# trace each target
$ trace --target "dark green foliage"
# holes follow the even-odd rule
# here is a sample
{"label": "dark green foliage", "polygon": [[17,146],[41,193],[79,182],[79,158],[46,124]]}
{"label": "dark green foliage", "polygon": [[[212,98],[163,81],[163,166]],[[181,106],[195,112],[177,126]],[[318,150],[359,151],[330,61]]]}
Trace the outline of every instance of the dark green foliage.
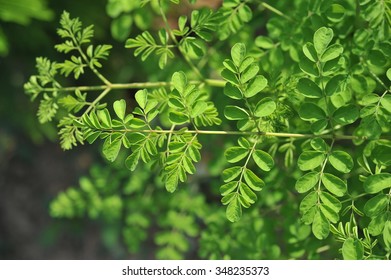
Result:
{"label": "dark green foliage", "polygon": [[[58,33],[64,41],[55,48],[69,58],[62,62],[52,62],[45,58],[37,58],[38,75],[31,77],[25,88],[31,98],[41,100],[38,116],[40,122],[58,121],[62,148],[69,149],[80,143],[101,142],[104,159],[128,168],[131,183],[117,186],[114,195],[102,196],[85,177],[80,183],[81,189],[71,188],[59,196],[52,204],[52,214],[59,217],[88,216],[95,219],[105,212],[105,201],[116,209],[124,209],[122,234],[130,252],[136,252],[148,237],[150,227],[158,229],[152,238],[157,246],[156,258],[184,259],[194,253],[190,241],[199,240],[196,250],[197,257],[214,259],[287,258],[389,259],[391,247],[390,176],[391,70],[389,2],[344,0],[337,3],[326,1],[281,1],[275,7],[261,1],[226,0],[219,9],[196,8],[175,19],[178,27],[172,28],[167,18],[170,2],[177,4],[182,1],[142,1],[135,4],[124,4],[120,1],[108,1],[107,12],[113,18],[112,33],[120,41],[145,63],[148,74],[141,82],[122,84],[112,82],[101,73],[102,61],[108,59],[111,45],[93,45],[93,26],[83,27],[79,19],[72,19],[67,12],[63,13]],[[89,70],[99,81],[97,85],[71,87],[60,84],[59,75],[77,80]],[[164,25],[160,30],[140,26],[136,16],[144,12],[147,18],[154,13],[160,14]],[[120,89],[138,89],[130,99],[115,98],[114,91]],[[130,31],[134,20],[141,30],[139,35]],[[108,210],[108,215],[118,218],[115,213]],[[117,195],[122,189],[125,197]],[[331,234],[339,243],[332,242]]]}

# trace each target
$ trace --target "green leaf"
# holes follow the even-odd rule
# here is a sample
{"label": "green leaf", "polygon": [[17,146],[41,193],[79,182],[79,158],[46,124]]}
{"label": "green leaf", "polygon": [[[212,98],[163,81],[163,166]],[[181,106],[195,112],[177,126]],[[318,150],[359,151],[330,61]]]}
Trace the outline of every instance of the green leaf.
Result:
{"label": "green leaf", "polygon": [[225,107],[224,113],[225,117],[229,120],[239,120],[248,119],[249,117],[249,116],[246,110],[239,107],[237,106],[233,106],[229,105]]}
{"label": "green leaf", "polygon": [[112,162],[116,159],[120,150],[121,146],[122,143],[121,138],[116,138],[115,140],[111,141],[111,137],[107,137],[105,141],[103,146],[103,150],[102,150],[104,155],[107,159],[108,160]]}
{"label": "green leaf", "polygon": [[383,238],[385,246],[389,251],[391,248],[391,222],[389,219],[385,224],[383,232]]}
{"label": "green leaf", "polygon": [[276,109],[276,104],[273,100],[272,98],[268,97],[261,99],[257,104],[254,114],[257,117],[263,117],[268,116],[273,113]]}
{"label": "green leaf", "polygon": [[236,192],[232,192],[222,197],[221,202],[223,205],[227,205],[229,203],[234,199],[237,194]]}
{"label": "green leaf", "polygon": [[137,165],[140,158],[140,150],[136,150],[130,155],[126,158],[125,163],[126,167],[131,171],[133,171],[135,170]]}
{"label": "green leaf", "polygon": [[113,104],[113,106],[115,113],[119,119],[123,121],[125,116],[126,110],[126,101],[123,99],[119,100],[116,100]]}
{"label": "green leaf", "polygon": [[247,156],[249,152],[249,150],[248,149],[237,146],[233,146],[235,147],[229,147],[225,152],[225,156],[228,162],[233,163],[235,163],[241,160]]}
{"label": "green leaf", "polygon": [[311,80],[307,78],[301,78],[298,83],[297,86],[297,90],[305,96],[309,98],[321,98],[322,96],[322,91],[316,83]]}
{"label": "green leaf", "polygon": [[359,113],[358,108],[353,105],[346,105],[348,106],[341,107],[336,110],[333,115],[333,119],[339,124],[343,125],[350,124],[354,122],[358,119],[359,115]]}
{"label": "green leaf", "polygon": [[228,183],[227,183],[221,186],[220,188],[220,192],[222,196],[226,196],[231,193],[237,188],[238,183],[237,181],[233,181]]}
{"label": "green leaf", "polygon": [[328,220],[325,216],[321,211],[317,211],[314,217],[314,219],[312,225],[312,231],[316,238],[322,240],[328,237],[330,230],[330,224]]}
{"label": "green leaf", "polygon": [[329,191],[333,194],[339,197],[341,197],[346,193],[347,189],[347,187],[346,182],[336,176],[329,173],[324,173],[321,179],[323,181],[322,182],[328,191]]}
{"label": "green leaf", "polygon": [[181,72],[175,72],[172,77],[171,81],[174,87],[180,92],[184,92],[187,83],[187,79],[186,76],[184,72],[180,71]]}
{"label": "green leaf", "polygon": [[252,79],[258,74],[259,70],[259,66],[256,63],[252,63],[242,74],[241,72],[240,78],[240,82],[243,84],[247,83],[248,81]]}
{"label": "green leaf", "polygon": [[207,109],[207,103],[204,101],[197,101],[192,107],[191,113],[191,117],[194,118],[204,113]]}
{"label": "green leaf", "polygon": [[374,217],[371,221],[368,226],[369,233],[374,236],[380,235],[383,232],[386,221],[387,223],[388,217],[388,213],[386,212]]}
{"label": "green leaf", "polygon": [[246,169],[244,174],[244,178],[246,182],[251,189],[255,191],[261,191],[265,184],[264,184],[263,180],[258,177],[254,172],[249,169]]}
{"label": "green leaf", "polygon": [[341,92],[344,91],[346,83],[346,76],[344,75],[336,75],[329,80],[326,85],[325,90],[327,96],[333,96],[333,95]]}
{"label": "green leaf", "polygon": [[343,151],[334,151],[330,154],[329,159],[329,161],[334,168],[341,172],[345,173],[349,173],[352,169],[354,164],[353,161],[352,157],[347,153]]}
{"label": "green leaf", "polygon": [[274,43],[273,40],[268,37],[264,36],[257,36],[255,39],[255,45],[258,47],[265,49],[270,49],[274,47]]}
{"label": "green leaf", "polygon": [[232,47],[231,52],[231,56],[234,63],[237,67],[241,67],[240,66],[245,57],[246,53],[246,48],[244,44],[242,43],[237,43]]}
{"label": "green leaf", "polygon": [[260,75],[258,75],[251,81],[249,83],[244,93],[245,97],[249,98],[254,96],[260,92],[266,87],[268,82],[266,78],[264,76]]}
{"label": "green leaf", "polygon": [[333,37],[333,30],[330,28],[325,27],[321,27],[315,32],[313,40],[315,49],[319,56],[322,55],[331,41]]}
{"label": "green leaf", "polygon": [[319,206],[320,210],[331,223],[337,223],[339,220],[339,216],[337,212],[332,208],[326,205],[322,205],[322,204]]}
{"label": "green leaf", "polygon": [[390,113],[391,113],[391,95],[387,94],[389,95],[385,95],[380,101],[381,105]]}
{"label": "green leaf", "polygon": [[242,94],[239,88],[230,83],[226,83],[225,87],[224,88],[224,94],[233,99],[239,100],[242,99]]}
{"label": "green leaf", "polygon": [[316,185],[316,184],[319,180],[319,173],[314,171],[312,172],[310,172],[304,175],[298,179],[295,185],[296,190],[300,193],[304,193],[308,191]]}
{"label": "green leaf", "polygon": [[172,123],[180,125],[181,124],[183,124],[189,122],[189,117],[186,115],[182,113],[178,112],[170,112],[169,114],[169,118]]}
{"label": "green leaf", "polygon": [[234,166],[236,167],[233,167],[226,169],[222,172],[222,177],[224,182],[229,182],[233,180],[238,177],[241,173],[242,172],[242,168],[238,166]]}
{"label": "green leaf", "polygon": [[372,194],[377,193],[381,191],[386,188],[390,188],[391,186],[391,174],[389,173],[381,173],[379,174],[370,175],[364,183],[364,188],[367,193],[371,193]]}
{"label": "green leaf", "polygon": [[148,93],[147,90],[143,89],[145,90],[138,90],[135,95],[135,98],[140,107],[140,108],[145,109],[147,102]]}
{"label": "green leaf", "polygon": [[312,76],[317,77],[319,76],[319,71],[316,64],[310,60],[306,57],[301,57],[299,61],[299,66],[301,70],[307,74]]}
{"label": "green leaf", "polygon": [[261,150],[255,150],[255,151],[252,155],[253,159],[259,168],[265,171],[270,171],[271,169],[274,165],[274,161],[272,157],[267,153]]}
{"label": "green leaf", "polygon": [[242,209],[241,205],[239,201],[238,195],[235,195],[234,197],[228,205],[226,210],[226,214],[227,218],[230,222],[236,222],[241,219],[242,213]]}
{"label": "green leaf", "polygon": [[174,171],[166,178],[165,183],[166,190],[171,193],[173,193],[177,188],[179,181],[179,171]]}
{"label": "green leaf", "polygon": [[327,9],[326,14],[327,18],[332,22],[339,22],[344,18],[345,14],[345,9],[342,5],[338,4],[331,4],[329,8]]}
{"label": "green leaf", "polygon": [[241,182],[239,184],[239,190],[242,196],[248,203],[253,204],[257,199],[257,197],[255,193],[245,184]]}
{"label": "green leaf", "polygon": [[342,248],[342,253],[344,260],[362,260],[364,256],[364,247],[362,243],[359,239],[351,237],[348,237],[344,242]]}
{"label": "green leaf", "polygon": [[298,161],[298,165],[301,170],[305,171],[313,169],[321,165],[323,162],[325,158],[325,154],[323,152],[313,151],[304,151],[299,157]]}
{"label": "green leaf", "polygon": [[343,50],[343,49],[342,45],[338,44],[333,44],[327,48],[323,54],[320,59],[320,61],[324,63],[328,61],[332,60],[338,57],[342,54]]}
{"label": "green leaf", "polygon": [[310,142],[310,144],[313,149],[317,151],[324,152],[328,152],[329,148],[329,147],[323,139],[319,137],[315,138],[313,138]]}
{"label": "green leaf", "polygon": [[317,62],[318,60],[317,54],[315,48],[313,44],[309,42],[308,42],[303,46],[303,50],[304,54],[307,58],[313,62]]}
{"label": "green leaf", "polygon": [[373,197],[366,202],[364,206],[364,214],[370,217],[374,217],[378,215],[384,211],[388,205],[389,201],[388,196],[385,194],[381,193],[374,197]]}
{"label": "green leaf", "polygon": [[324,119],[326,118],[326,113],[317,105],[313,103],[305,103],[300,107],[299,111],[299,115],[301,119],[309,121],[314,121]]}
{"label": "green leaf", "polygon": [[324,191],[322,191],[319,196],[322,203],[332,209],[336,212],[338,213],[341,210],[342,206],[341,202],[339,200],[329,193]]}
{"label": "green leaf", "polygon": [[303,215],[307,212],[313,207],[317,204],[318,200],[318,196],[316,192],[314,191],[306,195],[302,201],[301,202],[299,208],[301,214]]}

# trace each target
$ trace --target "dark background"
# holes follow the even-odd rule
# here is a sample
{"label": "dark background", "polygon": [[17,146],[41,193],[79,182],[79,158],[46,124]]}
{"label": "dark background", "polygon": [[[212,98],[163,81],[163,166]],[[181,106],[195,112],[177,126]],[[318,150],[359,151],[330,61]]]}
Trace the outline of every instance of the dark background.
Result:
{"label": "dark background", "polygon": [[63,9],[69,11],[73,17],[80,17],[85,25],[95,24],[95,39],[111,44],[110,35],[110,21],[105,12],[106,0],[84,0],[82,1],[49,1],[49,7],[53,12],[53,18],[48,21],[33,20],[27,25],[21,25],[11,22],[0,21],[0,25],[8,40],[9,52],[6,56],[0,57],[0,251],[0,259],[108,259],[123,258],[125,253],[106,249],[102,246],[97,223],[87,220],[57,220],[50,217],[48,207],[51,200],[61,191],[72,185],[76,185],[80,175],[86,174],[93,161],[94,148],[79,147],[67,152],[62,151],[57,141],[56,128],[52,125],[39,125],[36,115],[38,104],[30,101],[28,96],[24,94],[23,85],[31,75],[35,74],[35,57],[44,56],[54,60],[64,59],[54,49],[54,45],[60,42],[55,32]]}

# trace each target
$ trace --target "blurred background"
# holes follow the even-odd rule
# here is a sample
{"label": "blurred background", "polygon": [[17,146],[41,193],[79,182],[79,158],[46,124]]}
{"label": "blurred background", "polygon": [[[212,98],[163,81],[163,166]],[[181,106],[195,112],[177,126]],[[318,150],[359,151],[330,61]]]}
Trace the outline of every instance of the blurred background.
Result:
{"label": "blurred background", "polygon": [[64,221],[55,220],[49,216],[49,203],[59,192],[72,185],[76,185],[80,176],[88,171],[93,161],[98,160],[93,158],[93,148],[81,147],[64,153],[57,142],[57,133],[53,124],[40,125],[36,117],[38,102],[32,103],[24,93],[23,85],[31,75],[35,74],[35,57],[44,56],[54,60],[62,60],[53,48],[59,41],[56,31],[62,10],[67,10],[75,17],[81,17],[84,24],[95,24],[95,38],[99,41],[106,40],[111,43],[110,19],[106,14],[106,0],[60,1],[32,0],[0,0],[0,208],[0,259],[111,259],[125,256],[121,250],[115,252],[105,249],[100,240],[100,234],[95,223],[84,219]]}

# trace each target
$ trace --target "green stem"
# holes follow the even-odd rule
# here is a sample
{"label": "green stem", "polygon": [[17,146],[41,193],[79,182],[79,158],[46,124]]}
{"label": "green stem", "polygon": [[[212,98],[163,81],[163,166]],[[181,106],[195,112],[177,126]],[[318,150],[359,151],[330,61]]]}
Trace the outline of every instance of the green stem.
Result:
{"label": "green stem", "polygon": [[216,135],[233,135],[242,136],[257,135],[273,137],[299,138],[305,139],[308,138],[313,138],[317,137],[325,139],[345,140],[362,139],[362,137],[355,136],[351,135],[324,135],[306,134],[284,133],[268,132],[246,131],[225,131],[203,130],[190,130],[182,131],[162,130],[146,130],[121,129],[112,131],[119,132],[135,132],[146,133],[169,134],[179,134],[188,133],[193,134]]}
{"label": "green stem", "polygon": [[[170,82],[137,82],[135,83],[119,83],[107,85],[89,86],[68,87],[62,88],[46,88],[42,91],[47,92],[54,92],[52,91],[61,92],[66,92],[78,90],[81,91],[99,91],[104,90],[108,88],[113,89],[137,89],[154,88],[165,87],[169,87],[173,84]],[[214,87],[224,87],[227,81],[221,80],[210,79],[206,79],[203,81],[198,81],[194,80],[189,82],[189,84],[197,85],[204,84]]]}
{"label": "green stem", "polygon": [[282,12],[274,7],[265,2],[262,1],[260,4],[265,8],[278,15],[285,18],[286,19],[292,22],[294,22],[294,20],[290,17],[286,15]]}
{"label": "green stem", "polygon": [[83,115],[87,114],[95,107],[97,103],[105,97],[111,90],[110,86],[109,88],[108,86],[96,99],[92,102],[83,114]]}

